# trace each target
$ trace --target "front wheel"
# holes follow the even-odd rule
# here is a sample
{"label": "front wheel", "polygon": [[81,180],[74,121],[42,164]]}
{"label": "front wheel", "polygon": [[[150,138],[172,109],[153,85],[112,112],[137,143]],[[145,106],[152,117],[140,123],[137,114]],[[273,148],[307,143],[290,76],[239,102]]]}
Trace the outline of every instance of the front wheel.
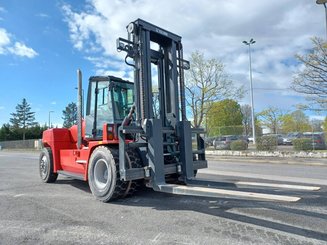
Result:
{"label": "front wheel", "polygon": [[88,175],[88,180],[89,186],[93,195],[99,200],[104,201],[102,202],[107,202],[112,199],[117,198],[119,194],[117,191],[117,172],[116,163],[113,155],[111,151],[107,147],[101,146],[96,148],[92,154],[89,162]]}
{"label": "front wheel", "polygon": [[[88,181],[92,194],[99,200],[103,202],[108,202],[115,199],[125,197],[133,194],[137,189],[138,185],[138,181],[124,181],[120,180],[119,169],[119,150],[114,148],[109,148],[105,146],[100,146],[95,149],[90,158],[88,170]],[[129,168],[137,168],[142,167],[141,160],[137,153],[138,152],[127,151],[125,154],[127,164]]]}
{"label": "front wheel", "polygon": [[55,182],[58,176],[58,174],[53,172],[54,167],[52,151],[51,148],[47,147],[48,148],[44,148],[41,153],[39,159],[39,170],[40,176],[43,182],[48,183],[50,183]]}

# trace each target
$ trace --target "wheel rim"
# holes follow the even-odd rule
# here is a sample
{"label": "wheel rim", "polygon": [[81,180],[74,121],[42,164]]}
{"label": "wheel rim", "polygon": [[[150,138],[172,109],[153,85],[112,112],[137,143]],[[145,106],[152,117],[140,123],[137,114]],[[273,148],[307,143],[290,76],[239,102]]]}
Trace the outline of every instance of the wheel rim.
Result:
{"label": "wheel rim", "polygon": [[41,176],[43,179],[46,178],[46,177],[48,173],[48,167],[49,163],[47,157],[45,155],[41,158],[40,165],[40,170]]}
{"label": "wheel rim", "polygon": [[96,187],[98,190],[102,190],[106,188],[107,184],[111,181],[111,178],[112,174],[111,169],[108,164],[104,159],[100,159],[95,163],[94,170],[94,183]]}

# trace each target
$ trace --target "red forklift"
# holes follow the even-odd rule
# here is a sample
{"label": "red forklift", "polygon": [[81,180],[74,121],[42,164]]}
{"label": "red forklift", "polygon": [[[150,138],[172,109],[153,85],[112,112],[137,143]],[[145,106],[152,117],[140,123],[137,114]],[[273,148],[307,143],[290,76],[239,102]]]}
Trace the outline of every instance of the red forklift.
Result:
{"label": "red forklift", "polygon": [[[138,18],[127,26],[128,38],[117,38],[117,51],[126,52],[125,63],[134,69],[134,83],[112,76],[93,76],[89,80],[85,118],[82,118],[82,74],[78,69],[78,101],[77,124],[69,129],[61,128],[55,128],[44,131],[42,140],[44,148],[40,155],[39,162],[40,177],[45,183],[55,182],[59,174],[73,178],[87,181],[93,195],[99,200],[106,202],[133,194],[140,186],[144,185],[156,191],[178,194],[216,197],[253,198],[263,200],[279,200],[277,195],[266,195],[257,193],[255,198],[252,193],[219,189],[223,184],[199,179],[195,177],[198,169],[207,168],[204,140],[201,136],[205,131],[200,128],[192,128],[186,116],[184,71],[190,68],[189,62],[183,59],[183,48],[180,36]],[[300,198],[295,198],[287,201],[295,201]]]}

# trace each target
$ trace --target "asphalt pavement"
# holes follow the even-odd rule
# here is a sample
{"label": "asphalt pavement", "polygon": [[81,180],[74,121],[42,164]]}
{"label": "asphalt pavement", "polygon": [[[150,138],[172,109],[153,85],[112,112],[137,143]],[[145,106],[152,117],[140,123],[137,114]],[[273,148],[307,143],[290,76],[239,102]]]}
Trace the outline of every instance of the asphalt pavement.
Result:
{"label": "asphalt pavement", "polygon": [[38,172],[38,153],[5,152],[0,150],[0,244],[196,244],[327,244],[327,167],[323,165],[309,165],[262,162],[253,162],[231,159],[210,160],[208,169],[199,171],[198,177],[230,184],[219,189],[297,197],[301,198],[298,202],[239,200],[232,198],[211,198],[182,196],[155,192],[149,189],[140,191],[132,197],[119,200],[109,203],[101,203],[93,198],[87,183],[60,176],[55,184],[45,184],[41,182]]}

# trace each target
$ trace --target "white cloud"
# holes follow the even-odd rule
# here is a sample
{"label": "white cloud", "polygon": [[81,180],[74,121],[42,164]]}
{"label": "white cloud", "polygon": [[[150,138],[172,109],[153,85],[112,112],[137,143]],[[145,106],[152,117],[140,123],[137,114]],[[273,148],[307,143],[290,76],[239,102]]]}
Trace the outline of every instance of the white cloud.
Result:
{"label": "white cloud", "polygon": [[183,36],[185,58],[189,57],[190,53],[196,50],[200,50],[208,57],[214,57],[219,59],[226,65],[226,69],[235,81],[248,87],[249,80],[248,59],[248,48],[241,42],[253,37],[257,42],[253,47],[252,52],[254,88],[268,88],[272,91],[255,90],[255,105],[259,109],[268,105],[279,105],[288,108],[299,102],[301,98],[289,89],[294,72],[300,68],[299,64],[294,60],[294,55],[307,49],[311,46],[310,36],[325,36],[325,22],[323,9],[312,1],[302,0],[267,1],[257,0],[248,0],[245,4],[235,0],[223,0],[219,1],[205,0],[201,1],[169,0],[159,0],[155,1],[147,0],[138,1],[132,0],[117,1],[101,0],[89,0],[83,11],[78,12],[68,5],[63,5],[63,10],[70,32],[70,37],[74,47],[84,53],[94,65],[97,73],[110,71],[126,77],[130,74],[130,68],[123,63],[124,54],[116,52],[116,37],[127,37],[126,25],[137,18],[141,18]]}
{"label": "white cloud", "polygon": [[4,106],[0,106],[0,110],[4,110],[6,108]]}
{"label": "white cloud", "polygon": [[31,58],[33,58],[39,54],[33,49],[29,47],[28,47],[23,43],[19,42],[15,42],[14,46],[8,48],[8,51],[13,54],[19,56]]}
{"label": "white cloud", "polygon": [[0,28],[0,55],[11,54],[18,56],[30,58],[33,58],[39,54],[32,48],[26,46],[24,43],[16,41],[13,45],[11,39],[13,35],[9,33],[6,29],[2,28]]}
{"label": "white cloud", "polygon": [[56,101],[52,101],[51,104],[52,105],[56,105],[58,103]]}
{"label": "white cloud", "polygon": [[6,45],[7,47],[10,43],[10,36],[8,32],[6,30],[2,28],[0,28],[0,54],[4,54],[6,51]]}

